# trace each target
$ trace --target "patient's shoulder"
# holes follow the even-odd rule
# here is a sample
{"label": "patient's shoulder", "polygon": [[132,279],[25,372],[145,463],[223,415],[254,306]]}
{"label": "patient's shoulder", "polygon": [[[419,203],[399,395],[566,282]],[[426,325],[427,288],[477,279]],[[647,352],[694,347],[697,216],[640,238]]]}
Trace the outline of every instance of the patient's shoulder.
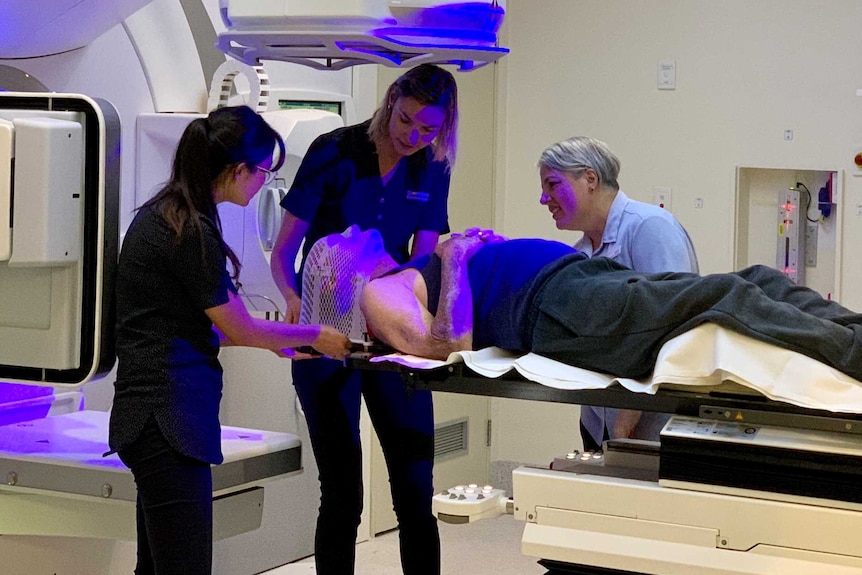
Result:
{"label": "patient's shoulder", "polygon": [[424,279],[418,269],[407,267],[402,267],[378,278],[371,280],[364,289],[363,298],[367,292],[369,298],[372,297],[386,299],[410,293],[414,294],[425,305],[427,301],[427,290]]}

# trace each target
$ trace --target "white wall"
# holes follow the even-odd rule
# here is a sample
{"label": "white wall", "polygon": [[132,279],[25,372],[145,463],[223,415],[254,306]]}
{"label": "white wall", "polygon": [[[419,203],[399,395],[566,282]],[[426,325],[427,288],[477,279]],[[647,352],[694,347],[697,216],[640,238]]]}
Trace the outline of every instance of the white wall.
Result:
{"label": "white wall", "polygon": [[[650,201],[654,185],[673,188],[673,210],[692,234],[704,271],[724,271],[733,265],[730,251],[735,165],[808,169],[851,168],[854,149],[862,142],[862,98],[855,93],[862,87],[862,37],[859,33],[862,5],[854,0],[829,0],[812,4],[803,0],[651,0],[636,2],[621,0],[545,0],[540,3],[516,0],[510,3],[506,27],[511,54],[502,60],[508,106],[505,116],[506,142],[499,159],[505,169],[506,185],[497,191],[503,199],[503,229],[513,235],[548,235],[573,240],[569,234],[552,233],[550,217],[538,203],[539,187],[534,163],[544,146],[575,133],[604,139],[622,160],[621,186],[634,198]],[[850,245],[862,232],[854,212],[862,191],[862,179],[849,177],[847,206],[853,207],[846,240]],[[656,88],[657,62],[664,57],[677,62],[677,90],[665,91]],[[704,209],[694,209],[695,197],[705,198]],[[785,128],[795,131],[792,142],[783,139]],[[852,299],[861,308],[862,297]]]}
{"label": "white wall", "polygon": [[[854,154],[862,141],[862,41],[862,4],[855,0],[723,0],[509,0],[505,34],[512,53],[501,60],[497,135],[504,140],[497,153],[497,227],[510,236],[540,236],[574,242],[578,235],[556,231],[545,208],[538,204],[540,189],[535,163],[544,146],[575,134],[604,139],[622,160],[621,187],[633,198],[651,202],[654,186],[672,187],[672,210],[692,235],[703,272],[729,271],[733,266],[733,224],[736,166],[822,170],[852,170]],[[492,458],[542,462],[551,453],[558,455],[573,448],[577,434],[572,407],[498,401],[495,406],[496,438]],[[862,178],[844,174],[842,304],[862,310],[862,257],[855,248],[862,239],[862,220],[855,207],[862,203]],[[677,88],[672,91],[657,90],[657,62],[665,57],[677,61]],[[786,128],[794,131],[793,141],[783,140]],[[698,196],[705,201],[702,210],[693,207]]]}

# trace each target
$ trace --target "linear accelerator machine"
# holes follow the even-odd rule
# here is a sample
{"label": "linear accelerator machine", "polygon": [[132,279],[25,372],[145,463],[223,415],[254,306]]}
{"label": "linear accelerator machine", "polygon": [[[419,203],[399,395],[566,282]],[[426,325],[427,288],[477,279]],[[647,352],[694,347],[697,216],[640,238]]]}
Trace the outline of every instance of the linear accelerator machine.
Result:
{"label": "linear accelerator machine", "polygon": [[[207,107],[207,96],[223,98],[222,85],[208,91],[203,64],[244,81],[257,92],[256,58],[296,61],[334,70],[324,75],[302,75],[305,68],[270,66],[270,112],[281,99],[329,103],[341,114],[302,111],[273,119],[287,133],[293,170],[313,132],[366,117],[377,104],[359,69],[349,69],[359,56],[382,64],[448,60],[459,53],[471,56],[460,65],[493,60],[504,53],[482,34],[473,46],[441,44],[435,52],[416,47],[417,25],[430,24],[402,6],[368,2],[314,2],[318,15],[261,12],[262,2],[181,3],[169,0],[109,0],[61,3],[5,2],[0,5],[0,23],[16,22],[0,36],[0,86],[19,93],[0,96],[0,156],[15,159],[15,175],[0,178],[0,359],[5,386],[0,458],[5,484],[0,491],[0,552],[17,573],[128,573],[134,558],[131,476],[112,458],[102,458],[106,440],[105,411],[82,410],[84,397],[98,405],[100,388],[110,387],[110,268],[133,206],[140,204],[164,178],[177,137],[188,121]],[[602,457],[578,453],[555,461],[552,469],[521,468],[515,471],[513,513],[525,522],[523,553],[543,559],[553,573],[748,574],[846,574],[862,572],[856,538],[862,524],[855,481],[860,449],[857,417],[838,417],[731,394],[665,390],[654,396],[640,396],[621,389],[561,393],[509,376],[491,382],[458,365],[429,375],[410,370],[405,379],[445,391],[675,412],[681,416],[667,429],[660,454],[649,446],[621,442],[609,445]],[[226,349],[225,421],[258,422],[272,433],[241,426],[224,428],[225,464],[215,469],[216,573],[256,573],[310,553],[316,498],[313,459],[300,451],[300,425],[283,420],[298,417],[289,400],[276,414],[259,406],[285,392],[282,381],[265,372],[284,369],[260,353],[253,362],[234,362]],[[228,239],[244,256],[249,306],[266,315],[278,297],[266,284],[264,248],[277,224],[277,210],[270,209],[282,192],[277,189],[259,193],[260,203],[240,213],[224,213],[227,228],[245,231]],[[442,517],[465,521],[500,511],[500,494],[492,489],[480,504],[477,492],[437,503]],[[196,43],[202,12],[209,27],[225,27],[217,41],[236,61],[214,50],[206,34]],[[233,391],[232,381],[267,380],[271,387],[248,394]],[[279,87],[278,72],[302,79],[293,85],[316,86],[315,90]],[[408,29],[398,30],[398,14]]]}
{"label": "linear accelerator machine", "polygon": [[[495,43],[503,12],[497,3],[391,2],[376,0],[319,0],[315,2],[128,0],[2,3],[0,11],[0,175],[0,470],[6,482],[0,488],[0,552],[17,573],[129,573],[134,562],[134,482],[116,456],[104,458],[114,358],[111,282],[123,230],[131,220],[133,208],[149,197],[168,174],[173,151],[184,126],[210,108],[245,102],[260,111],[285,137],[289,156],[272,189],[263,190],[247,210],[221,210],[228,242],[243,256],[243,293],[252,312],[275,319],[283,303],[269,276],[267,253],[281,220],[278,206],[309,144],[318,134],[368,117],[377,105],[375,77],[353,68],[354,64],[412,65],[425,62],[454,64],[465,70],[496,60],[508,51]],[[257,573],[311,554],[317,502],[316,469],[309,451],[302,452],[303,428],[284,364],[254,350],[223,351],[226,381],[222,423],[242,421],[244,425],[223,427],[224,464],[214,467],[215,573]],[[243,380],[268,380],[243,394]],[[282,399],[280,409],[266,409],[274,396]],[[84,399],[101,405],[102,409],[84,409]],[[268,63],[269,77],[262,69],[260,60],[281,60]]]}

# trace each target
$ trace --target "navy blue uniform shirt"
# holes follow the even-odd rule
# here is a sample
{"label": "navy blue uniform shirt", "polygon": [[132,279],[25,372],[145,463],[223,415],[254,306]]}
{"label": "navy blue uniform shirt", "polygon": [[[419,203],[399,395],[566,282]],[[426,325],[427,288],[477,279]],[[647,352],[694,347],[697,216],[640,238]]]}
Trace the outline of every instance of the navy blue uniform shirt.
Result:
{"label": "navy blue uniform shirt", "polygon": [[303,260],[316,241],[326,235],[343,232],[349,225],[358,225],[362,230],[375,229],[381,232],[386,251],[399,262],[404,263],[409,257],[409,244],[412,234],[421,230],[445,233],[449,232],[447,205],[450,177],[446,163],[434,160],[429,146],[402,160],[388,183],[384,187],[380,174],[376,148],[367,135],[370,120],[357,125],[338,129],[318,137],[312,144],[302,162],[289,192],[280,205],[298,218],[310,224],[303,251]]}

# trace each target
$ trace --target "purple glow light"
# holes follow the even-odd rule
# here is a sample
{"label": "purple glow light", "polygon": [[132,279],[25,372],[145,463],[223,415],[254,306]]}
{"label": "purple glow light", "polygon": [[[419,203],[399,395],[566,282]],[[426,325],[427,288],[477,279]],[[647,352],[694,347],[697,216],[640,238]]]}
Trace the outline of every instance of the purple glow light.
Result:
{"label": "purple glow light", "polygon": [[398,27],[385,27],[374,30],[373,35],[377,37],[416,37],[448,39],[472,44],[478,42],[492,45],[496,44],[497,32],[502,24],[505,13],[504,9],[498,5],[481,2],[461,2],[423,8],[389,6],[396,18]]}
{"label": "purple glow light", "polygon": [[390,9],[396,17],[398,26],[424,28],[435,28],[455,30],[468,30],[496,34],[502,24],[505,12],[502,7],[485,2],[461,2],[417,9],[399,9],[392,5]]}
{"label": "purple glow light", "polygon": [[[0,410],[0,426],[33,419],[38,419],[46,416],[50,408],[50,401],[46,401],[54,395],[52,387],[33,386],[0,382],[0,406],[17,404],[16,409]],[[33,403],[28,404],[29,400]]]}

